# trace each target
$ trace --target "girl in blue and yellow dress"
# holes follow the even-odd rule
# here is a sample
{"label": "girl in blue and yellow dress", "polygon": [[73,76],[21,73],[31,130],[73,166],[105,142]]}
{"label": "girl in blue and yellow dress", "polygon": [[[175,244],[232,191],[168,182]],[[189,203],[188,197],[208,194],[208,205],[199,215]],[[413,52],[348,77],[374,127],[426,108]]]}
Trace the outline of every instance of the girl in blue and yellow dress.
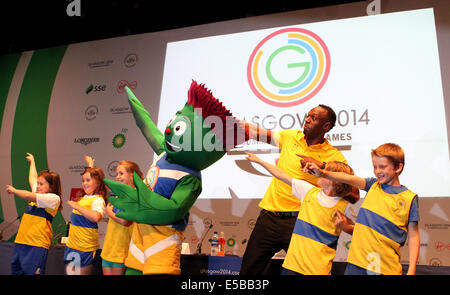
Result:
{"label": "girl in blue and yellow dress", "polygon": [[29,173],[29,184],[33,191],[19,190],[10,185],[6,186],[6,191],[28,201],[28,206],[22,217],[18,232],[16,236],[13,258],[11,266],[12,274],[17,275],[24,274],[28,275],[37,274],[45,274],[45,269],[48,251],[52,241],[53,232],[52,229],[52,221],[57,212],[62,209],[61,202],[61,184],[59,174],[45,170],[41,171],[38,175],[36,168],[34,156],[28,153],[26,159],[30,162]]}
{"label": "girl in blue and yellow dress", "polygon": [[92,265],[96,252],[99,248],[98,223],[102,220],[105,214],[105,208],[107,200],[107,188],[103,182],[104,176],[102,169],[98,168],[87,168],[82,175],[82,189],[79,195],[72,200],[68,201],[68,205],[73,208],[68,240],[64,255],[64,261],[66,265],[66,274],[82,274],[80,275],[90,274],[92,270]]}

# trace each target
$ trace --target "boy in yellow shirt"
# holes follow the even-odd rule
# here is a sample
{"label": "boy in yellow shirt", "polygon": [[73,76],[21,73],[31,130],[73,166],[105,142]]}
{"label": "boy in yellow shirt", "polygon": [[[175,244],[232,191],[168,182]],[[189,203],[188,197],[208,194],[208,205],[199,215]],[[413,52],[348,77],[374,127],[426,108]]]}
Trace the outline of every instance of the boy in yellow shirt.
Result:
{"label": "boy in yellow shirt", "polygon": [[352,241],[347,260],[346,274],[369,274],[402,275],[402,269],[400,262],[400,247],[404,245],[409,234],[409,268],[407,274],[415,274],[420,245],[420,237],[418,229],[419,214],[418,209],[418,196],[400,183],[399,177],[404,167],[404,152],[400,146],[390,143],[386,143],[372,150],[372,161],[376,178],[363,178],[342,173],[323,170],[313,163],[308,163],[304,169],[315,176],[349,184],[368,192],[360,208],[354,228]]}

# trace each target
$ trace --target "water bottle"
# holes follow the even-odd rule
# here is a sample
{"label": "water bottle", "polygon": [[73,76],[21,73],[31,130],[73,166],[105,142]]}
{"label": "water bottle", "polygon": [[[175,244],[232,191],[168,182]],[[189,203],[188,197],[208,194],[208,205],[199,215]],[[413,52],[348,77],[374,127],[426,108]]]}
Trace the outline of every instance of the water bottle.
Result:
{"label": "water bottle", "polygon": [[218,245],[219,249],[217,255],[218,256],[225,256],[225,241],[224,232],[221,232],[218,241]]}
{"label": "water bottle", "polygon": [[211,244],[211,251],[210,255],[213,256],[217,256],[218,250],[218,235],[216,231],[215,231],[211,239],[209,240]]}

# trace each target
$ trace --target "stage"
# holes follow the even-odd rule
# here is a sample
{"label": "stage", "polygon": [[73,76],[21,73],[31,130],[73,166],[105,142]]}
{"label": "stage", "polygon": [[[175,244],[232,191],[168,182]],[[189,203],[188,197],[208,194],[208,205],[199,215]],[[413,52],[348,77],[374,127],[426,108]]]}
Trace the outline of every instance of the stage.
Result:
{"label": "stage", "polygon": [[[238,275],[240,269],[242,258],[238,256],[213,257],[206,255],[182,255],[181,260],[181,275]],[[46,268],[46,275],[64,275],[64,265],[63,261],[64,251],[64,246],[50,246]],[[11,275],[10,266],[14,248],[14,243],[0,242],[0,275]],[[440,266],[418,265],[416,275],[450,275],[450,267],[446,266]],[[265,271],[265,275],[280,275],[282,268],[283,259],[272,259]],[[346,266],[346,262],[334,262],[332,270],[332,275],[343,275]],[[100,256],[101,250],[98,250],[95,258],[93,271],[92,275],[101,275],[101,260]],[[407,265],[403,265],[403,274],[407,271]]]}

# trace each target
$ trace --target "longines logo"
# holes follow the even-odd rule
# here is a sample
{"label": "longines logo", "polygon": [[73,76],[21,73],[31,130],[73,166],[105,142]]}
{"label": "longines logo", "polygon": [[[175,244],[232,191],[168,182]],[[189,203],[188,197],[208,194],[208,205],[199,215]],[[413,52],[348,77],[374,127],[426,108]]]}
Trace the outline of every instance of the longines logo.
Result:
{"label": "longines logo", "polygon": [[96,137],[84,138],[79,137],[74,139],[74,143],[77,143],[85,145],[85,146],[92,143],[96,143],[100,142],[100,138]]}

